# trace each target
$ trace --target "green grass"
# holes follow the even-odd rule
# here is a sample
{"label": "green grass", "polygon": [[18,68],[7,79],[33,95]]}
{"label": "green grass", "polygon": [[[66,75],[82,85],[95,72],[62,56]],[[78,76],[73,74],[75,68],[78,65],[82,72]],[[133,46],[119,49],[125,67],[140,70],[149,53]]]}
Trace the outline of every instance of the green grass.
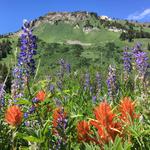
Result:
{"label": "green grass", "polygon": [[75,29],[73,25],[64,23],[60,23],[57,25],[53,25],[48,23],[40,25],[37,29],[35,29],[34,33],[44,41],[49,43],[56,42],[65,42],[68,40],[77,40],[86,43],[92,43],[92,44],[105,42],[110,41],[114,41],[114,40],[119,38],[119,33],[117,33],[111,32],[106,29],[102,28],[98,31],[94,31],[94,30],[88,33],[83,32],[83,31],[81,28],[77,29]]}
{"label": "green grass", "polygon": [[[101,26],[101,28],[97,31],[94,30],[88,33],[83,32],[83,31],[81,28],[77,29],[75,29],[73,25],[61,22],[57,25],[53,25],[48,23],[42,24],[35,29],[34,32],[39,38],[48,43],[55,43],[53,42],[62,43],[66,43],[66,41],[71,40],[77,40],[83,43],[90,43],[93,45],[97,44],[101,44],[103,45],[108,42],[114,42],[121,47],[123,47],[126,45],[133,46],[134,43],[139,42],[141,42],[146,48],[148,41],[149,43],[149,39],[136,39],[132,42],[130,43],[127,41],[120,41],[119,36],[120,36],[120,32],[116,33],[111,31],[109,31]],[[149,31],[150,31],[150,29],[146,28],[143,29]]]}

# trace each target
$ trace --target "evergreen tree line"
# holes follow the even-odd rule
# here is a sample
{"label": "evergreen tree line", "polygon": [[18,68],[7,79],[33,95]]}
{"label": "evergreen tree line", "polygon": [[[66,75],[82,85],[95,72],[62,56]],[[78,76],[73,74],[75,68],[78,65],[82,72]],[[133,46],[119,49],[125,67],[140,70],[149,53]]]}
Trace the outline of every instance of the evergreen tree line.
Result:
{"label": "evergreen tree line", "polygon": [[[100,19],[100,23],[106,28],[106,27],[109,28],[116,28],[122,30],[122,32],[120,36],[120,39],[123,40],[128,40],[130,42],[134,40],[132,39],[139,38],[150,38],[150,32],[143,31],[143,26],[145,25],[141,26],[137,25],[128,21],[127,21],[123,24],[116,21],[112,21]],[[138,27],[141,29],[137,30],[133,29],[136,27]]]}
{"label": "evergreen tree line", "polygon": [[116,21],[110,21],[108,20],[100,19],[100,23],[106,28],[110,28],[114,27],[118,29],[125,30],[127,30],[127,27],[124,25]]}
{"label": "evergreen tree line", "polygon": [[126,32],[122,32],[120,36],[120,39],[123,40],[128,40],[130,42],[134,41],[133,40],[133,39],[140,38],[150,38],[150,33],[149,32],[145,32],[142,30],[138,31],[140,30],[134,30],[131,26],[130,29],[129,28]]}
{"label": "evergreen tree line", "polygon": [[8,39],[6,40],[2,40],[4,41],[0,42],[0,61],[2,58],[6,58],[8,53],[9,54],[10,54],[12,50],[12,44]]}

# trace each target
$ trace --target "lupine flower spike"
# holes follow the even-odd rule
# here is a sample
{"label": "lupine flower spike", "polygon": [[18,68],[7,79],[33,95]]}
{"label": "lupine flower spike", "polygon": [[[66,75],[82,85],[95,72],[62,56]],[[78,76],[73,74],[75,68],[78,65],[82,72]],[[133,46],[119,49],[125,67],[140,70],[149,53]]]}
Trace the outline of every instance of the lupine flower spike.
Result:
{"label": "lupine flower spike", "polygon": [[123,56],[124,68],[124,80],[127,81],[129,77],[129,73],[131,72],[132,67],[132,63],[131,62],[132,56],[130,52],[128,52],[129,48],[127,46],[124,50]]}
{"label": "lupine flower spike", "polygon": [[133,49],[133,57],[135,61],[136,69],[137,69],[139,78],[143,81],[146,73],[147,73],[148,67],[149,66],[148,63],[148,58],[147,53],[142,51],[141,46],[141,44],[136,44]]}
{"label": "lupine flower spike", "polygon": [[5,105],[4,92],[5,94],[4,85],[3,84],[0,84],[0,110],[2,106],[3,107]]}
{"label": "lupine flower spike", "polygon": [[57,138],[58,140],[56,144],[56,146],[57,144],[56,149],[62,149],[60,148],[65,147],[67,138],[66,135],[66,130],[68,121],[66,117],[66,112],[63,111],[65,110],[61,107],[57,108],[54,110],[52,117],[53,115],[53,133]]}
{"label": "lupine flower spike", "polygon": [[35,62],[33,58],[33,57],[36,53],[37,46],[36,43],[36,35],[35,37],[32,33],[31,25],[30,22],[29,22],[26,20],[24,20],[24,23],[22,28],[23,32],[23,34],[21,36],[21,51],[18,58],[18,65],[23,67],[25,70],[26,76],[29,76],[34,74],[35,68]]}
{"label": "lupine flower spike", "polygon": [[37,49],[36,40],[36,35],[35,37],[32,33],[31,24],[26,20],[24,20],[23,26],[22,28],[23,32],[20,38],[21,42],[21,45],[20,50],[21,50],[19,54],[18,60],[18,64],[16,66],[13,70],[13,74],[14,80],[13,79],[12,84],[11,91],[13,100],[14,99],[19,98],[23,96],[23,91],[28,82],[31,75],[34,75],[35,69],[35,62],[33,58],[33,57],[36,53],[36,47]]}
{"label": "lupine flower spike", "polygon": [[85,91],[90,89],[90,74],[88,73],[85,74],[85,78],[84,89]]}
{"label": "lupine flower spike", "polygon": [[108,77],[106,83],[107,81],[108,93],[108,94],[113,101],[114,97],[117,93],[117,88],[116,73],[116,69],[114,68],[110,65],[108,71]]}

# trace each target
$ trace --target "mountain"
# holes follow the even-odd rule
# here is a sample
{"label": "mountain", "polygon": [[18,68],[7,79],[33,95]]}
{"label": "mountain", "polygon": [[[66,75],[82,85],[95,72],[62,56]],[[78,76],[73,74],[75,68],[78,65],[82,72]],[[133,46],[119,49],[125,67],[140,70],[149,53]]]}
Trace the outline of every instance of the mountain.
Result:
{"label": "mountain", "polygon": [[[143,30],[143,31],[148,32],[150,33],[150,29],[148,25],[149,24],[142,24],[135,22],[128,22],[130,21],[112,19],[107,16],[99,16],[95,13],[91,12],[74,12],[70,13],[66,12],[52,12],[54,13],[49,13],[43,16],[40,16],[39,18],[32,21],[32,26],[34,30],[34,33],[38,36],[44,41],[50,43],[55,42],[72,43],[76,43],[76,41],[79,41],[85,43],[94,43],[110,41],[118,41],[119,35],[120,37],[121,32],[127,32],[128,29],[131,24],[133,26],[135,30],[139,30],[139,32],[142,26]],[[21,34],[21,30],[12,35],[14,36],[18,36]],[[74,42],[68,42],[68,40],[74,40]]]}
{"label": "mountain", "polygon": [[[48,74],[52,71],[46,71],[57,68],[59,59],[64,58],[68,62],[72,64],[74,68],[86,67],[90,65],[96,65],[106,67],[111,63],[114,63],[114,59],[119,65],[122,60],[122,54],[124,46],[128,46],[132,47],[135,43],[140,42],[143,44],[143,48],[147,51],[147,47],[150,37],[150,27],[148,23],[142,24],[137,22],[133,22],[126,20],[121,20],[113,18],[109,18],[108,16],[99,16],[95,13],[91,12],[55,12],[51,12],[47,14],[36,19],[30,22],[33,28],[33,32],[38,38],[38,54],[36,58],[38,63],[39,58],[40,60],[39,76],[44,73]],[[11,55],[10,53],[7,58],[2,59],[1,63],[2,62],[9,64],[14,62],[14,53],[17,47],[18,39],[22,31],[18,30],[17,32],[6,35],[1,36],[0,42],[4,39],[9,39],[12,43],[13,50]]]}

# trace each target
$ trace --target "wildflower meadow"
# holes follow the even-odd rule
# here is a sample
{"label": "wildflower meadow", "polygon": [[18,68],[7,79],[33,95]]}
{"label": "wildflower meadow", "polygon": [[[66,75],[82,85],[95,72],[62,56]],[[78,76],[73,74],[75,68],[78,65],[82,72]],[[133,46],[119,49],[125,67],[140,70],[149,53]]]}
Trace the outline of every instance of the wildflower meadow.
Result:
{"label": "wildflower meadow", "polygon": [[85,68],[74,69],[71,64],[62,57],[58,62],[58,66],[57,70],[52,72],[49,76],[44,79],[38,79],[37,77],[39,73],[39,64],[35,59],[38,45],[37,42],[37,37],[33,34],[31,25],[29,21],[25,20],[22,29],[22,33],[20,36],[20,49],[16,57],[16,63],[10,71],[12,75],[11,91],[6,93],[5,88],[8,76],[6,76],[5,81],[0,86],[0,150],[100,150],[150,150],[150,63],[148,55],[142,48],[141,43],[136,43],[131,47],[122,47],[123,51],[121,60],[122,63],[121,68],[113,64],[109,64],[108,68],[103,69],[92,66]]}

